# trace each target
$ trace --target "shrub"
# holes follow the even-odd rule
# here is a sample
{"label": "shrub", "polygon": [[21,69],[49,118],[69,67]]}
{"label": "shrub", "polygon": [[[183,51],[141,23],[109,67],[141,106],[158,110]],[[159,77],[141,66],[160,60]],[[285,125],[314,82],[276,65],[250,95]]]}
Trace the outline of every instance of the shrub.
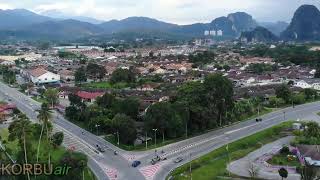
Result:
{"label": "shrub", "polygon": [[281,154],[285,154],[286,155],[290,153],[289,147],[287,146],[285,146],[281,148],[280,152]]}

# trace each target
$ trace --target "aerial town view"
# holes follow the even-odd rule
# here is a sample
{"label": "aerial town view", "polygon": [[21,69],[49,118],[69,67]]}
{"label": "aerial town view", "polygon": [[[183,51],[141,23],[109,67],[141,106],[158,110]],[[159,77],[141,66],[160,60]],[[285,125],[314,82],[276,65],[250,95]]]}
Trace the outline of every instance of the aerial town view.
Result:
{"label": "aerial town view", "polygon": [[248,179],[267,180],[320,180],[320,1],[314,0],[117,0],[0,0],[0,180],[244,180]]}

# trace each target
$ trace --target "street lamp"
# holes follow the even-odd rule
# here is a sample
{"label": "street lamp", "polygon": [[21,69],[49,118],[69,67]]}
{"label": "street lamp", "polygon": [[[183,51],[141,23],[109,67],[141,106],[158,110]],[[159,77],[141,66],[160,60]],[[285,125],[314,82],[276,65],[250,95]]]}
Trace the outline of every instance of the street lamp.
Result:
{"label": "street lamp", "polygon": [[97,124],[95,126],[97,130],[97,135],[99,135],[99,133],[98,129],[100,126],[101,125]]}
{"label": "street lamp", "polygon": [[117,131],[117,143],[118,147],[120,143],[119,140],[119,131]]}
{"label": "street lamp", "polygon": [[154,131],[155,139],[155,148],[156,146],[156,133],[158,129],[151,129]]}
{"label": "street lamp", "polygon": [[147,139],[147,131],[145,134],[145,139],[146,151],[148,147],[148,146],[147,142],[148,144]]}

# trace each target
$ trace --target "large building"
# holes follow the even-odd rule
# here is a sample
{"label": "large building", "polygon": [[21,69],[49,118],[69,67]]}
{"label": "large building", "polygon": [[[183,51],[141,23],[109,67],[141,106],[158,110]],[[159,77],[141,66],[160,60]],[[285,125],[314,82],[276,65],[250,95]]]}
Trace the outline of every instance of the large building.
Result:
{"label": "large building", "polygon": [[56,83],[60,82],[60,75],[53,73],[48,71],[43,68],[39,67],[41,68],[37,68],[30,70],[28,70],[24,75],[33,83],[37,85],[44,84],[52,83]]}

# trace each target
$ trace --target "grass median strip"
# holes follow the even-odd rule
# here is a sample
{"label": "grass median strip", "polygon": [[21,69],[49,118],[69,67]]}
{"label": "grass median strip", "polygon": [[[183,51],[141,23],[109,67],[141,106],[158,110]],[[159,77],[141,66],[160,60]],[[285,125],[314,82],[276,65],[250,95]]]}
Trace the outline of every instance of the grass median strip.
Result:
{"label": "grass median strip", "polygon": [[[192,178],[199,180],[207,180],[218,179],[222,176],[229,177],[230,175],[226,169],[227,165],[229,161],[233,161],[241,158],[245,156],[251,152],[259,148],[263,145],[269,143],[278,139],[286,135],[282,132],[291,127],[293,122],[289,122],[285,122],[281,124],[249,136],[241,139],[237,141],[230,143],[227,149],[227,145],[221,147],[197,159],[192,161]],[[174,170],[168,177],[172,176],[176,180],[190,179],[189,166],[191,165],[188,163]]]}

